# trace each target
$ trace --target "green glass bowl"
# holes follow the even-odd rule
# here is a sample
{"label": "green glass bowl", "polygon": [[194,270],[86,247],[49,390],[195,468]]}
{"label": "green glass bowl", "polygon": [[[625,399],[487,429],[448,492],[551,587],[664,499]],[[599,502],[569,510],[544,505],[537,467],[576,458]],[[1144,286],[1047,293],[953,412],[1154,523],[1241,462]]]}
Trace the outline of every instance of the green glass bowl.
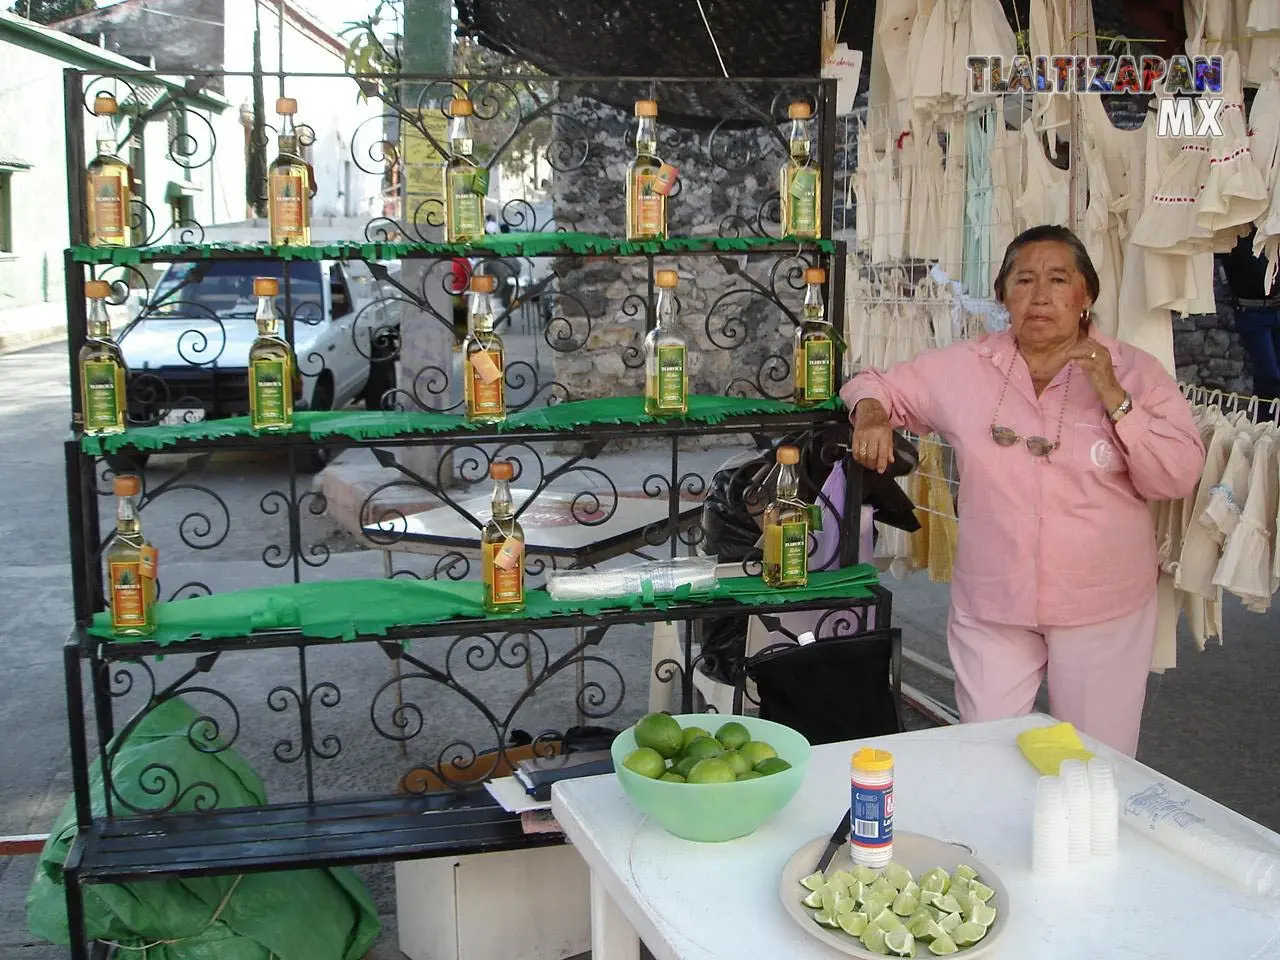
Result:
{"label": "green glass bowl", "polygon": [[693,784],[660,781],[641,776],[623,766],[623,761],[636,747],[632,728],[623,732],[612,742],[611,751],[615,772],[624,791],[638,808],[675,836],[692,841],[721,842],[747,836],[784,808],[790,802],[803,781],[811,752],[808,740],[793,729],[774,722],[753,717],[710,714],[675,715],[682,727],[700,726],[714,733],[723,723],[734,720],[746,726],[753,740],[762,740],[770,744],[781,758],[791,764],[790,769],[764,777],[731,783]]}

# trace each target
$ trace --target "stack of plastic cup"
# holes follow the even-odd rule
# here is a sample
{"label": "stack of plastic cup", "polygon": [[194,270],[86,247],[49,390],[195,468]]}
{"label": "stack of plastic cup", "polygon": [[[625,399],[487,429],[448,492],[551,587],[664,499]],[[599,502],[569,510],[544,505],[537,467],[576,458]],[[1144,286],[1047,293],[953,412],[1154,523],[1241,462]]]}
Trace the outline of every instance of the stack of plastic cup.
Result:
{"label": "stack of plastic cup", "polygon": [[1100,757],[1095,757],[1087,762],[1087,771],[1091,797],[1091,826],[1090,849],[1093,856],[1104,859],[1114,859],[1118,852],[1118,833],[1120,814],[1119,792],[1116,784],[1114,767],[1110,761]]}
{"label": "stack of plastic cup", "polygon": [[1083,760],[1065,760],[1061,763],[1059,776],[1062,781],[1067,810],[1069,831],[1069,860],[1073,863],[1088,861],[1091,851],[1092,804],[1089,775]]}
{"label": "stack of plastic cup", "polygon": [[1057,777],[1041,777],[1038,783],[1033,819],[1032,856],[1033,871],[1038,875],[1050,877],[1061,875],[1066,871],[1069,859],[1069,822],[1067,798],[1063,782]]}

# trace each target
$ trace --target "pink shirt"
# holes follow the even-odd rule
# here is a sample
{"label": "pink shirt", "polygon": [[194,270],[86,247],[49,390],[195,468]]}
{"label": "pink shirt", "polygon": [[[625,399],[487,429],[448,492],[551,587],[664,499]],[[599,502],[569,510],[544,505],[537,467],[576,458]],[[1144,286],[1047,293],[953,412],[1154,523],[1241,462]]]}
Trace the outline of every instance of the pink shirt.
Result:
{"label": "pink shirt", "polygon": [[[1149,600],[1156,585],[1158,566],[1153,520],[1145,501],[1183,498],[1196,488],[1206,456],[1189,408],[1173,380],[1152,355],[1094,332],[1092,336],[1110,350],[1118,379],[1133,399],[1133,409],[1114,425],[1082,370],[1069,363],[1037,398],[1028,369],[1008,332],[925,352],[886,371],[866,370],[844,386],[840,395],[851,411],[862,398],[879,399],[894,425],[919,434],[937,432],[955,449],[961,482],[958,502],[959,534],[952,584],[952,603],[977,619],[1026,627],[1087,625],[1132,613]],[[1057,437],[1061,411],[1060,447],[1047,458],[1033,456],[1024,443],[1000,448],[989,434],[1006,373],[1013,366],[998,422],[1023,436]]]}

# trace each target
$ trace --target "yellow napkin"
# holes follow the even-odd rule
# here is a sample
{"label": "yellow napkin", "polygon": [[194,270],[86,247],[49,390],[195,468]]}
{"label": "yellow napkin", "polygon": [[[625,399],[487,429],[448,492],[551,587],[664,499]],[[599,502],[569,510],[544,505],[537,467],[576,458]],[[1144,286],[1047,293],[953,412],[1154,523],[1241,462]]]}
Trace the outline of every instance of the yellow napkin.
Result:
{"label": "yellow napkin", "polygon": [[1017,738],[1018,747],[1035,768],[1044,776],[1058,776],[1061,761],[1068,759],[1090,760],[1094,755],[1085,748],[1072,724],[1065,722],[1052,726],[1037,728],[1023,732]]}

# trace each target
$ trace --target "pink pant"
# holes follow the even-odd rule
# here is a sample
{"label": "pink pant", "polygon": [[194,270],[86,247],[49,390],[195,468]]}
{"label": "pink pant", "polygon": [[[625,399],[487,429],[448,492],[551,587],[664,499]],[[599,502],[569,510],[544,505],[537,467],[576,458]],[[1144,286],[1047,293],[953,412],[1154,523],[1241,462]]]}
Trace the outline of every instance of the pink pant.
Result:
{"label": "pink pant", "polygon": [[948,649],[956,676],[956,696],[962,722],[987,721],[1030,713],[1047,667],[1050,708],[1052,715],[1126,755],[1135,755],[1155,635],[1157,604],[1155,594],[1133,614],[1086,626],[1031,629],[981,621],[952,606],[948,624]]}

